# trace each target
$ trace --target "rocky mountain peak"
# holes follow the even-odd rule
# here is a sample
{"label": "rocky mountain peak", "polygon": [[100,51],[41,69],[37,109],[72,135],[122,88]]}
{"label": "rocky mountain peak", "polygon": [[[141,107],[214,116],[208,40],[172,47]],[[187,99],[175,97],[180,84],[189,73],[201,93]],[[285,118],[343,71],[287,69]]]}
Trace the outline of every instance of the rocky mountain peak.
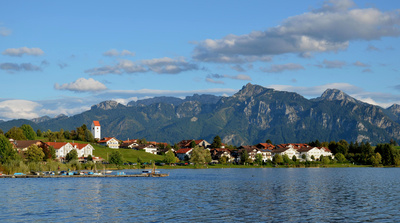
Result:
{"label": "rocky mountain peak", "polygon": [[94,105],[90,108],[93,109],[100,109],[107,110],[114,109],[120,106],[122,106],[122,105],[115,101],[109,100],[110,101],[105,101],[100,103],[96,105]]}
{"label": "rocky mountain peak", "polygon": [[353,98],[342,91],[337,89],[328,89],[317,99],[320,100],[325,100],[332,101],[336,100],[345,101],[356,102],[356,99]]}
{"label": "rocky mountain peak", "polygon": [[236,97],[240,99],[244,99],[253,96],[255,96],[266,90],[274,90],[272,89],[268,89],[263,87],[259,85],[253,85],[250,83],[249,83],[244,86],[243,87],[240,91],[233,95],[235,96],[232,97]]}

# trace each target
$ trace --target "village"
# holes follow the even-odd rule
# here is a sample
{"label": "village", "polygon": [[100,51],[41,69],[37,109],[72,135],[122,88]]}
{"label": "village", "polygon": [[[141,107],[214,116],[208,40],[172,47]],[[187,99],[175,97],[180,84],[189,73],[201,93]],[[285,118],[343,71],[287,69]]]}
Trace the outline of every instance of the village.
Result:
{"label": "village", "polygon": [[[268,143],[259,143],[255,145],[243,145],[236,148],[226,148],[225,143],[219,143],[217,147],[211,143],[202,139],[198,139],[183,140],[177,143],[172,147],[166,143],[136,139],[120,140],[114,137],[101,137],[101,126],[99,121],[93,121],[91,125],[90,130],[98,145],[103,146],[114,151],[120,149],[130,149],[139,150],[156,155],[164,155],[170,152],[174,153],[178,161],[189,161],[195,147],[201,148],[210,152],[211,158],[211,164],[219,164],[222,159],[224,163],[234,163],[238,164],[243,162],[242,154],[247,154],[246,162],[252,163],[257,159],[263,162],[272,161],[274,156],[286,156],[293,160],[297,160],[301,162],[321,160],[324,157],[334,158],[332,153],[327,147],[316,147],[301,143],[291,143],[275,145]],[[54,148],[56,160],[64,163],[68,154],[74,149],[77,153],[79,162],[84,163],[89,160],[95,163],[99,162],[106,163],[108,160],[103,157],[98,157],[94,156],[94,147],[89,143],[61,142],[46,142],[39,140],[16,140],[10,139],[14,148],[19,152],[26,152],[31,145],[36,145],[44,150],[50,147]]]}

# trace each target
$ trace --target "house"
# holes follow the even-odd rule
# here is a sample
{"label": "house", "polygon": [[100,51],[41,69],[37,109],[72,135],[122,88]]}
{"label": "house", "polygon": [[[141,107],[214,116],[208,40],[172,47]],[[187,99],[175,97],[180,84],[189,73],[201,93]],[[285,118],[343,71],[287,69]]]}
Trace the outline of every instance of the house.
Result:
{"label": "house", "polygon": [[[319,159],[319,158],[321,154],[321,150],[316,147],[304,147],[297,150],[299,153],[299,159],[300,157],[302,161],[309,161],[313,161],[312,157],[315,159],[313,160]],[[307,156],[305,160],[303,159],[303,155]]]}
{"label": "house", "polygon": [[49,146],[52,146],[55,150],[55,154],[58,159],[60,159],[60,161],[65,159],[66,155],[74,148],[70,143],[62,142],[47,142],[45,143]]}
{"label": "house", "polygon": [[272,150],[268,149],[259,149],[259,153],[261,153],[263,162],[265,162],[269,160],[272,160]]}
{"label": "house", "polygon": [[127,148],[131,149],[135,147],[138,147],[139,145],[138,141],[137,139],[133,139],[129,140],[128,138],[128,140],[121,142],[123,143],[119,146],[122,148]]}
{"label": "house", "polygon": [[88,144],[75,143],[71,143],[71,144],[76,151],[77,151],[78,155],[78,157],[84,157],[93,156],[93,151],[94,149],[92,145]]}
{"label": "house", "polygon": [[317,147],[320,149],[321,153],[321,155],[330,157],[334,158],[333,154],[332,154],[331,150],[327,149],[329,148],[323,147]]}
{"label": "house", "polygon": [[254,161],[256,158],[257,153],[260,153],[258,148],[254,146],[251,146],[246,145],[238,147],[236,155],[236,161],[239,162],[241,161],[241,155],[244,149],[248,154],[250,159]]}
{"label": "house", "polygon": [[223,156],[227,158],[227,162],[235,161],[234,160],[234,159],[232,155],[231,156],[231,151],[229,149],[221,148],[214,148],[210,149],[210,152],[212,160],[217,161]]}
{"label": "house", "polygon": [[16,152],[23,152],[27,151],[28,147],[32,145],[36,145],[41,148],[45,148],[45,143],[39,140],[14,140],[12,143],[13,147],[18,151]]}
{"label": "house", "polygon": [[101,140],[97,142],[100,143],[98,144],[114,149],[119,149],[119,142],[116,138],[112,137],[106,137]]}
{"label": "house", "polygon": [[180,149],[176,152],[176,156],[180,159],[178,160],[182,160],[189,159],[192,151],[194,149],[190,148],[182,148],[184,149]]}
{"label": "house", "polygon": [[193,140],[183,140],[178,143],[179,148],[191,148],[192,141],[194,141],[196,145],[197,146],[198,146],[206,148],[212,144],[209,143],[205,140],[195,140],[191,139]]}
{"label": "house", "polygon": [[142,144],[144,145],[140,145],[137,147],[133,147],[139,150],[143,150],[148,153],[150,153],[156,155],[157,153],[158,148],[152,144],[145,144],[147,145]]}
{"label": "house", "polygon": [[275,146],[269,143],[260,143],[254,146],[257,147],[259,149],[264,149],[271,150],[275,149]]}
{"label": "house", "polygon": [[72,150],[76,150],[78,155],[78,157],[88,157],[89,155],[93,156],[93,151],[94,149],[92,145],[88,144],[75,143],[61,142],[46,142],[45,144],[48,146],[52,146],[55,150],[55,154],[58,159],[63,160],[64,160],[68,153]]}
{"label": "house", "polygon": [[296,156],[297,159],[301,158],[299,152],[291,146],[286,146],[288,147],[281,148],[277,148],[273,150],[272,151],[272,156],[274,156],[278,154],[282,156],[287,155],[291,160],[293,156]]}
{"label": "house", "polygon": [[95,139],[100,140],[101,138],[101,127],[99,121],[93,121],[91,125],[91,132],[94,138]]}

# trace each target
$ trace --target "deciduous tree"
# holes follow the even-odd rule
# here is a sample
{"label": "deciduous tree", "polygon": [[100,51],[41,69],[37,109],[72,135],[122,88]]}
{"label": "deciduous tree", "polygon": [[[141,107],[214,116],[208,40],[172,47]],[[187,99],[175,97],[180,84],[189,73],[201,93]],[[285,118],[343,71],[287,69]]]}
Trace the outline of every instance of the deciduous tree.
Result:
{"label": "deciduous tree", "polygon": [[14,160],[16,159],[17,155],[16,151],[13,149],[12,145],[9,141],[4,135],[0,134],[0,161],[1,163],[5,163],[9,161]]}
{"label": "deciduous tree", "polygon": [[119,151],[113,151],[110,156],[110,158],[109,163],[112,164],[121,165],[123,164],[123,160],[122,155]]}
{"label": "deciduous tree", "polygon": [[165,157],[165,162],[169,164],[173,163],[177,160],[176,159],[175,155],[172,149],[170,149],[166,152]]}
{"label": "deciduous tree", "polygon": [[32,127],[31,126],[27,124],[23,124],[20,128],[21,128],[25,136],[28,140],[35,140],[36,136],[36,134]]}
{"label": "deciduous tree", "polygon": [[66,155],[66,159],[68,163],[69,162],[73,160],[77,160],[78,159],[78,155],[76,150],[72,149],[74,150],[72,150]]}
{"label": "deciduous tree", "polygon": [[221,139],[218,135],[216,136],[215,136],[211,145],[211,148],[221,148],[222,143]]}
{"label": "deciduous tree", "polygon": [[45,155],[43,152],[42,148],[38,147],[36,144],[32,144],[34,145],[29,146],[26,152],[26,157],[29,162],[37,162],[42,161]]}

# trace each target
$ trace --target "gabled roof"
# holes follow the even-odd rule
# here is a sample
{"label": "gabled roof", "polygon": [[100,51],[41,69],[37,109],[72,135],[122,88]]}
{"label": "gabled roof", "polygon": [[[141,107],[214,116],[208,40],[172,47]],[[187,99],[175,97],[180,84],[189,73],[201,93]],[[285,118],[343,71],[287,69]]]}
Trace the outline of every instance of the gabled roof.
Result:
{"label": "gabled roof", "polygon": [[61,148],[67,144],[70,144],[66,142],[46,142],[47,145],[51,146],[55,149],[59,149]]}
{"label": "gabled roof", "polygon": [[191,151],[193,149],[189,148],[185,148],[187,149],[180,149],[175,153],[180,154],[185,154]]}
{"label": "gabled roof", "polygon": [[90,144],[73,143],[70,143],[70,144],[80,150],[84,148]]}
{"label": "gabled roof", "polygon": [[260,143],[255,146],[262,149],[270,149],[270,150],[275,148],[275,146],[269,143]]}
{"label": "gabled roof", "polygon": [[113,137],[105,137],[101,140],[97,142],[100,143],[105,143],[111,140],[112,139],[118,140]]}
{"label": "gabled roof", "polygon": [[42,141],[39,140],[15,140],[14,143],[15,147],[19,149],[27,148],[28,147],[34,144],[38,144],[37,143]]}
{"label": "gabled roof", "polygon": [[94,126],[100,126],[100,125],[99,121],[93,121]]}
{"label": "gabled roof", "polygon": [[285,148],[291,146],[296,150],[297,150],[304,147],[311,147],[307,144],[303,143],[288,143],[286,144],[280,144],[276,146],[276,149],[281,148]]}

